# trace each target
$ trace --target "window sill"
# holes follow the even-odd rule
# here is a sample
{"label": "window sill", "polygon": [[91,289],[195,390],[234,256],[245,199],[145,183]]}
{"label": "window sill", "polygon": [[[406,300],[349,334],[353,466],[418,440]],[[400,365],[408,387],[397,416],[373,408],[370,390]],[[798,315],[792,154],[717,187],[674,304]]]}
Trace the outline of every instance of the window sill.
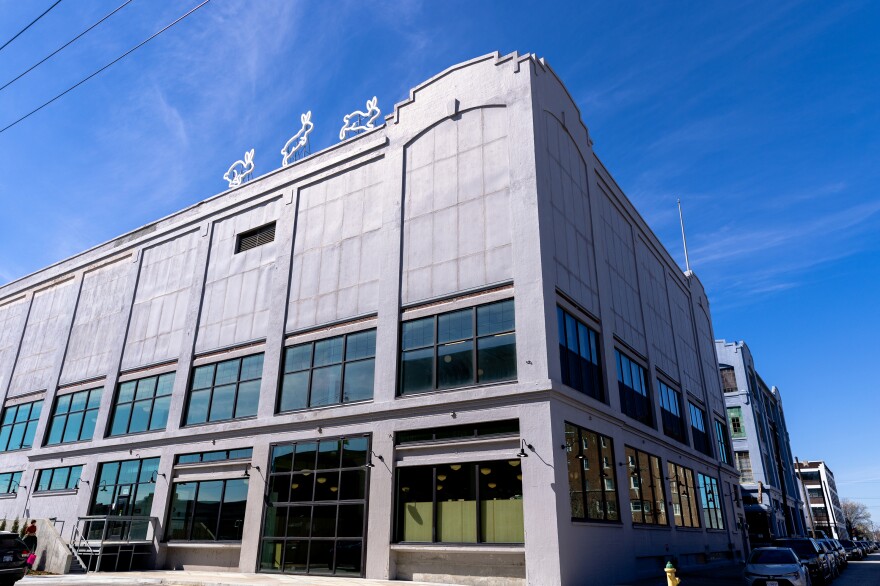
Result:
{"label": "window sill", "polygon": [[163,544],[168,548],[179,548],[202,549],[241,549],[241,542],[194,541],[168,541]]}
{"label": "window sill", "polygon": [[596,526],[613,527],[622,528],[623,526],[622,521],[607,521],[596,519],[591,519],[571,518],[571,522],[576,525],[585,525]]}
{"label": "window sill", "polygon": [[670,530],[670,526],[661,524],[653,524],[637,523],[633,522],[632,528],[638,530]]}
{"label": "window sill", "polygon": [[14,499],[17,497],[17,493],[3,493],[1,494],[0,495],[0,500],[7,499]]}
{"label": "window sill", "polygon": [[104,438],[106,439],[115,439],[128,437],[135,436],[139,436],[158,433],[166,431],[167,425],[160,429],[148,430],[136,432],[129,432],[109,435]]}
{"label": "window sill", "polygon": [[41,497],[58,496],[73,495],[78,493],[78,489],[65,489],[61,490],[52,490],[38,491],[31,494],[32,497]]}
{"label": "window sill", "polygon": [[363,399],[355,401],[349,401],[324,405],[306,407],[302,408],[278,411],[274,414],[278,415],[285,415],[331,409],[333,408],[346,406],[357,405],[372,403],[374,401],[373,397],[368,399]]}
{"label": "window sill", "polygon": [[[255,420],[259,417],[255,415],[244,417],[227,419],[214,421],[181,425],[181,429],[197,429],[209,426],[242,421]],[[121,436],[113,436],[116,437],[123,437]]]}
{"label": "window sill", "polygon": [[405,399],[409,398],[435,394],[440,394],[458,391],[463,391],[514,384],[519,383],[517,378],[481,383],[476,383],[468,385],[414,392],[403,393],[398,390],[395,399]]}
{"label": "window sill", "polygon": [[391,551],[414,552],[437,552],[460,553],[487,553],[510,554],[523,554],[525,551],[524,545],[518,545],[514,544],[510,545],[483,544],[479,543],[471,544],[455,544],[433,543],[416,544],[406,543],[390,544]]}

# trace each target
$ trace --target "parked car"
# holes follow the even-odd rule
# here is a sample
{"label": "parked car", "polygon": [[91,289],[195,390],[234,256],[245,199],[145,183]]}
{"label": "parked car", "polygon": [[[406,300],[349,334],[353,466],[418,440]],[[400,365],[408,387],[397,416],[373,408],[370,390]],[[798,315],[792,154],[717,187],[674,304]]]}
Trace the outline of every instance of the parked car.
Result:
{"label": "parked car", "polygon": [[25,566],[27,558],[30,553],[24,542],[19,538],[18,534],[10,532],[0,532],[0,586],[10,586],[25,576],[26,570]]}
{"label": "parked car", "polygon": [[841,564],[836,551],[826,539],[816,539],[817,543],[826,555],[831,567],[832,579],[838,577],[842,570]]}
{"label": "parked car", "polygon": [[846,540],[840,540],[840,543],[844,546],[848,559],[855,560],[859,560],[864,557],[861,549],[856,543],[851,540],[844,539]]}
{"label": "parked car", "polygon": [[833,578],[831,562],[829,556],[815,539],[809,538],[785,538],[774,540],[773,545],[777,547],[786,547],[792,549],[800,561],[805,563],[809,572],[810,577],[812,584],[823,585],[829,583]]}
{"label": "parked car", "polygon": [[778,585],[787,584],[794,586],[807,586],[811,584],[808,567],[801,562],[793,550],[788,547],[760,547],[752,550],[744,570],[744,577],[746,586],[763,586],[774,583]]}
{"label": "parked car", "polygon": [[835,539],[828,539],[829,543],[834,547],[837,552],[839,561],[843,570],[848,566],[848,558],[847,553],[844,547],[839,540]]}

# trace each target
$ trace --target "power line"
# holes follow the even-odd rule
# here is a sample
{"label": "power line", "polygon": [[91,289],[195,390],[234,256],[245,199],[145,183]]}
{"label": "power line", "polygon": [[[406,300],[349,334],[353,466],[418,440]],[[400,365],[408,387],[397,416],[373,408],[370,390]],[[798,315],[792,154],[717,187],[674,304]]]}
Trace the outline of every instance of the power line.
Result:
{"label": "power line", "polygon": [[0,87],[0,92],[42,64],[67,47],[89,32],[117,12],[134,0],[126,0],[125,2],[80,33],[72,39],[23,72]]}
{"label": "power line", "polygon": [[211,0],[203,0],[202,2],[137,45],[133,47],[112,61],[46,102],[26,114],[0,130],[1,134],[44,108],[113,65],[178,23],[209,2]]}
{"label": "power line", "polygon": [[1,51],[34,24],[38,21],[62,1],[63,0],[58,0],[48,8],[46,10],[17,33],[10,39],[0,47],[0,51]]}

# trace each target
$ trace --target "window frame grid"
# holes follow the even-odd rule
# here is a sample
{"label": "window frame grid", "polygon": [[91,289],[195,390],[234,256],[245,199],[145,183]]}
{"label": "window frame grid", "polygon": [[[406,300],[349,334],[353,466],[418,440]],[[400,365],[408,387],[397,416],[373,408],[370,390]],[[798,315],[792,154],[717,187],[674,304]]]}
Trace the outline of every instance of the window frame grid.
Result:
{"label": "window frame grid", "polygon": [[[682,465],[667,461],[667,471],[670,484],[674,482],[675,486],[670,485],[670,499],[673,503],[672,520],[674,527],[688,529],[698,529],[702,527],[700,502],[697,496],[697,482],[692,469]],[[689,497],[687,501],[688,511],[687,523],[684,522],[685,518],[682,502],[682,495]],[[680,511],[678,515],[684,521],[680,526],[676,520],[674,505],[678,505]],[[682,487],[688,492],[682,493]]]}
{"label": "window frame grid", "polygon": [[[740,450],[734,452],[735,464],[736,469],[740,472],[740,484],[752,484],[755,482],[750,453],[749,450]],[[747,467],[742,465],[744,463],[748,463]]]}
{"label": "window frame grid", "polygon": [[[100,409],[100,403],[103,392],[103,387],[96,387],[64,394],[56,397],[49,421],[45,445],[54,446],[91,441],[94,437],[96,429],[97,416]],[[65,440],[71,417],[82,412],[82,417],[79,421],[76,439]],[[92,431],[90,437],[83,437],[83,430],[90,412],[94,414],[95,422],[92,426]],[[85,399],[82,409],[72,410],[74,397],[85,395]],[[58,441],[53,442],[52,438],[56,422],[62,418],[64,422],[60,429]],[[58,413],[59,403],[69,397],[65,413]],[[92,397],[96,392],[98,396],[97,406],[91,407]]]}
{"label": "window frame grid", "polygon": [[[0,453],[26,450],[33,448],[37,428],[44,404],[44,399],[38,400],[5,407],[0,414],[0,437],[5,445],[0,447]],[[18,438],[18,447],[9,449],[10,444],[14,436],[13,434],[14,430],[17,425],[22,425],[22,430],[20,438]],[[28,414],[26,419],[18,420],[18,416],[24,406],[28,407]],[[7,414],[11,409],[15,409],[15,412],[8,423],[3,423],[7,418]],[[34,417],[34,405],[40,404],[37,409],[36,417]],[[8,433],[4,433],[4,429],[9,429]],[[31,440],[26,445],[29,435]]]}
{"label": "window frame grid", "polygon": [[[661,421],[664,435],[680,442],[686,445],[689,445],[686,421],[683,412],[683,398],[681,392],[659,378],[657,378],[658,392],[661,411]],[[664,403],[673,404],[678,411],[677,414],[667,409]],[[673,419],[677,419],[680,433],[676,434],[673,428]]]}
{"label": "window frame grid", "polygon": [[[223,450],[211,450],[207,451],[178,454],[174,455],[174,466],[184,466],[196,464],[247,460],[251,460],[253,456],[253,448],[234,448]],[[217,453],[226,453],[226,458],[204,460],[204,456],[210,454],[215,454]],[[199,456],[199,460],[191,462],[181,462],[180,459],[188,456]],[[244,456],[231,457],[232,452],[248,451],[248,455]]]}
{"label": "window frame grid", "polygon": [[[267,470],[267,479],[265,483],[261,511],[258,557],[258,572],[262,573],[279,574],[353,577],[351,574],[336,574],[337,552],[335,545],[339,542],[361,541],[361,568],[360,577],[365,576],[368,529],[369,499],[371,479],[370,466],[372,451],[372,434],[355,434],[355,435],[324,438],[316,438],[274,443],[270,446]],[[338,475],[340,491],[343,472],[364,470],[364,488],[363,497],[359,499],[341,499],[341,493],[335,501],[315,500],[315,494],[318,474],[324,472],[334,472]],[[287,501],[271,501],[272,478],[286,476],[291,482],[295,475],[312,477],[312,500],[292,501],[289,496]],[[363,505],[363,523],[360,537],[339,536],[340,510],[341,505]],[[331,563],[334,570],[330,573],[314,573],[310,572],[311,560],[311,541],[330,542],[334,544]],[[316,506],[330,506],[330,502],[336,505],[336,516],[333,537],[311,536],[314,529],[314,514]],[[309,507],[309,524],[308,537],[287,536],[290,509],[296,507]],[[302,542],[308,544],[305,568],[302,572],[285,571],[288,541]],[[366,439],[366,463],[358,466],[343,466],[342,458],[345,451],[345,439]],[[286,524],[284,537],[265,536],[266,513],[271,508],[286,508]],[[338,441],[340,452],[338,465],[333,468],[317,468],[320,455],[320,442]],[[280,570],[262,569],[263,549],[266,543],[280,542],[282,546]],[[296,445],[315,443],[315,459],[311,468],[296,469]],[[281,446],[291,446],[291,470],[284,472],[274,472],[274,450]]]}
{"label": "window frame grid", "polygon": [[[518,371],[516,361],[516,318],[514,310],[513,328],[489,334],[479,335],[478,308],[509,302],[513,307],[514,303],[513,297],[450,310],[435,314],[401,321],[399,327],[399,336],[400,344],[398,360],[399,371],[397,385],[397,397],[404,397],[435,392],[442,392],[482,385],[507,384],[516,382],[518,378]],[[505,335],[513,336],[514,356],[514,375],[510,378],[494,380],[484,382],[480,380],[479,369],[479,341]],[[472,380],[464,384],[440,387],[438,383],[439,349],[450,345],[467,342],[472,343],[471,354],[471,362],[473,369]],[[433,348],[432,361],[432,380],[430,389],[404,392],[404,355],[409,352],[428,349]],[[470,337],[443,342],[439,342],[439,318],[445,315],[467,311],[471,314],[472,335]],[[431,344],[422,345],[404,349],[403,345],[404,333],[404,325],[430,319],[432,324],[433,340]]]}
{"label": "window frame grid", "polygon": [[[647,369],[620,349],[615,347],[615,359],[621,412],[628,417],[649,427],[655,428],[653,394],[649,380]],[[641,384],[644,389],[644,394],[632,386],[625,384],[626,377],[623,366],[626,361],[631,380],[633,376],[633,367],[637,368]],[[643,402],[644,416],[639,413],[639,402]],[[637,395],[642,398],[638,398],[631,395]]]}
{"label": "window frame grid", "polygon": [[[374,344],[372,356],[363,357],[350,360],[346,359],[349,340],[349,336],[370,332],[377,333],[377,327],[349,332],[325,338],[320,338],[305,342],[290,345],[282,347],[282,364],[275,409],[275,414],[284,414],[318,408],[369,402],[374,401],[375,385],[375,367],[374,369],[373,384],[369,398],[359,399],[352,401],[345,401],[345,381],[347,365],[361,363],[372,360],[375,366],[377,338],[374,334]],[[312,387],[314,370],[339,365],[341,372],[339,384],[339,401],[326,404],[311,406],[313,388]],[[308,388],[306,406],[289,409],[282,409],[282,403],[284,392],[284,380],[286,375],[299,373],[308,372]],[[315,345],[320,342],[333,340],[341,337],[343,341],[341,353],[342,361],[315,366]],[[287,352],[292,349],[310,345],[309,367],[302,369],[287,371]]]}
{"label": "window frame grid", "polygon": [[[733,406],[731,407],[727,407],[727,416],[731,431],[731,439],[743,439],[747,438],[741,406]],[[735,431],[738,426],[740,431]],[[737,425],[733,424],[736,420]]]}
{"label": "window frame grid", "polygon": [[[0,495],[7,495],[16,493],[20,485],[22,471],[16,471],[12,472],[8,472],[0,473]],[[9,477],[4,483],[4,477]],[[15,486],[14,490],[12,486],[14,482],[16,486]]]}
{"label": "window frame grid", "polygon": [[[628,484],[630,493],[635,489],[638,493],[638,501],[642,508],[642,521],[633,520],[633,524],[661,527],[669,527],[668,511],[666,507],[666,493],[663,481],[663,468],[661,458],[639,449],[625,445],[625,454],[627,467],[629,471],[628,478],[638,478],[638,488],[633,487],[631,480]],[[641,464],[641,455],[647,456],[649,469],[647,470],[648,486],[651,490],[652,500],[651,521],[646,520],[643,503],[647,500],[644,496],[645,480]],[[663,505],[662,515],[667,519],[662,523],[659,518],[661,514],[657,509],[658,502]],[[656,461],[659,477],[655,477],[652,470]],[[630,463],[629,450],[632,450],[635,464]],[[630,503],[634,502],[630,494]],[[659,481],[659,489],[656,481]]]}
{"label": "window frame grid", "polygon": [[[560,363],[562,383],[578,391],[607,405],[608,399],[604,383],[604,377],[602,365],[602,354],[599,332],[561,306],[557,304],[557,317],[558,339],[560,354]],[[580,386],[571,377],[571,370],[570,357],[562,353],[569,352],[576,354],[578,359],[590,363],[595,370],[592,383],[594,388],[587,390],[587,383],[583,379],[583,372],[579,373],[581,377]],[[588,339],[591,343],[589,350],[590,358],[584,357],[581,347],[580,326],[587,330]],[[574,340],[577,346],[576,350],[569,348],[569,334],[568,329],[569,317],[575,324]]]}
{"label": "window frame grid", "polygon": [[729,465],[733,465],[731,449],[731,443],[728,437],[726,425],[718,417],[713,417],[715,427],[716,439],[719,454],[718,459],[723,463]]}
{"label": "window frame grid", "polygon": [[[241,477],[238,478],[221,478],[194,480],[184,480],[171,483],[171,488],[169,492],[169,501],[165,527],[165,543],[241,543],[244,538],[234,539],[193,539],[192,534],[197,516],[195,512],[198,504],[198,499],[203,483],[222,482],[222,487],[215,522],[213,527],[215,534],[219,535],[228,482],[247,480],[247,478]],[[172,510],[171,503],[174,499],[175,487],[180,484],[195,484],[196,486],[193,496],[191,513],[186,519],[186,538],[169,538]],[[244,531],[244,519],[242,519],[242,535]],[[247,486],[250,491],[250,483],[248,482]]]}
{"label": "window frame grid", "polygon": [[[42,493],[72,491],[78,489],[78,484],[81,479],[82,470],[84,465],[81,464],[77,465],[72,465],[40,469],[38,472],[34,493]],[[60,470],[68,470],[68,475],[64,488],[51,488],[54,481],[55,473]],[[44,475],[47,471],[49,474],[49,478],[46,489],[40,489]],[[73,470],[78,470],[75,481],[74,478]]]}
{"label": "window frame grid", "polygon": [[[724,525],[722,496],[719,486],[718,480],[714,477],[701,473],[697,473],[700,492],[701,501],[701,510],[705,524],[706,530],[724,530]],[[709,480],[710,487],[706,488],[704,484],[705,480]],[[711,494],[712,499],[708,498]]]}
{"label": "window frame grid", "polygon": [[[181,427],[191,427],[256,418],[257,414],[236,417],[235,414],[239,403],[240,387],[243,383],[262,380],[262,373],[265,368],[265,352],[255,352],[257,353],[212,362],[192,367],[186,400],[186,408],[183,413],[183,419]],[[213,400],[217,387],[227,386],[232,384],[236,385],[232,406],[232,417],[223,419],[211,420],[210,417],[213,406]],[[206,421],[187,423],[191,409],[193,392],[209,391]],[[234,383],[216,384],[216,379],[219,365],[227,362],[238,361],[236,378]],[[262,356],[260,373],[258,377],[241,380],[241,373],[244,360],[256,356]],[[208,366],[213,367],[210,386],[196,389],[193,388],[197,369]],[[261,383],[257,393],[257,411],[259,408],[260,393],[262,385]]]}
{"label": "window frame grid", "polygon": [[704,455],[714,458],[714,454],[710,434],[707,428],[706,417],[706,412],[702,408],[688,400],[691,431],[693,442],[693,447],[699,452]]}
{"label": "window frame grid", "polygon": [[[95,477],[96,485],[93,489],[93,493],[89,502],[89,515],[101,514],[94,511],[97,504],[99,492],[110,492],[110,503],[116,503],[121,493],[121,487],[131,487],[131,492],[126,495],[128,499],[127,506],[132,507],[140,500],[142,485],[153,486],[153,496],[155,496],[156,478],[151,478],[145,481],[140,480],[144,470],[145,463],[155,461],[156,469],[153,473],[158,476],[160,456],[122,460],[113,460],[99,463]],[[134,481],[120,483],[123,465],[129,462],[137,462],[138,466]],[[117,465],[113,483],[103,481],[102,478],[105,467]],[[133,516],[130,511],[125,511],[129,514],[121,516]],[[113,517],[108,514],[108,519]],[[149,516],[149,514],[140,516]]]}
{"label": "window frame grid", "polygon": [[[570,465],[572,449],[576,444],[579,454],[573,457],[578,461],[580,491],[583,501],[584,517],[571,516],[572,521],[582,522],[622,524],[618,493],[619,485],[616,472],[616,467],[610,464],[606,466],[602,452],[603,439],[609,442],[607,449],[614,459],[614,443],[613,438],[587,428],[565,421],[566,428],[572,427],[576,432],[575,443],[570,442],[567,428],[565,441],[567,457],[567,469]],[[601,481],[602,509],[603,518],[591,518],[588,513],[588,499],[589,491],[586,485],[586,477],[584,463],[589,461],[589,457],[584,457],[583,440],[584,432],[593,433],[596,437],[595,458],[594,463],[603,465],[599,475]],[[609,502],[608,495],[609,491],[614,493],[614,499],[613,503],[617,518],[609,520]],[[614,490],[607,489],[607,481],[610,477],[614,484]],[[603,470],[611,469],[610,475]],[[569,477],[569,492],[571,489],[571,481]]]}
{"label": "window frame grid", "polygon": [[[173,395],[173,386],[177,371],[172,371],[127,381],[117,384],[107,437],[119,437],[129,435],[162,431],[166,429],[170,412],[170,399]],[[149,416],[146,430],[131,432],[131,423],[134,416],[134,407],[136,403],[146,402],[150,402]],[[157,400],[164,397],[169,397],[169,411],[166,415],[164,425],[156,428],[151,428]],[[123,405],[131,405],[124,432],[113,433],[113,428],[116,423],[118,411]],[[142,382],[156,378],[156,385],[149,399],[137,399],[137,392]],[[123,385],[135,383],[131,399],[120,403],[120,396]],[[162,395],[157,394],[160,387],[160,381],[164,376],[172,379],[170,392]]]}

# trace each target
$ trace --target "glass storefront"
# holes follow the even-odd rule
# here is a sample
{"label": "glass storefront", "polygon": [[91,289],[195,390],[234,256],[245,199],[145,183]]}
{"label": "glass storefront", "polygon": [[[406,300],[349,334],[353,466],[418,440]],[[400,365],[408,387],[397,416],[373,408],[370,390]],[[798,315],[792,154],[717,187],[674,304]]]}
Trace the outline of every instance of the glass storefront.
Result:
{"label": "glass storefront", "polygon": [[107,521],[92,521],[86,533],[92,539],[120,539],[143,540],[148,538],[149,521],[145,519],[121,519],[113,522],[112,517],[150,517],[156,478],[158,472],[159,458],[150,459],[107,462],[100,465],[90,511],[90,515],[101,515],[109,517]]}

